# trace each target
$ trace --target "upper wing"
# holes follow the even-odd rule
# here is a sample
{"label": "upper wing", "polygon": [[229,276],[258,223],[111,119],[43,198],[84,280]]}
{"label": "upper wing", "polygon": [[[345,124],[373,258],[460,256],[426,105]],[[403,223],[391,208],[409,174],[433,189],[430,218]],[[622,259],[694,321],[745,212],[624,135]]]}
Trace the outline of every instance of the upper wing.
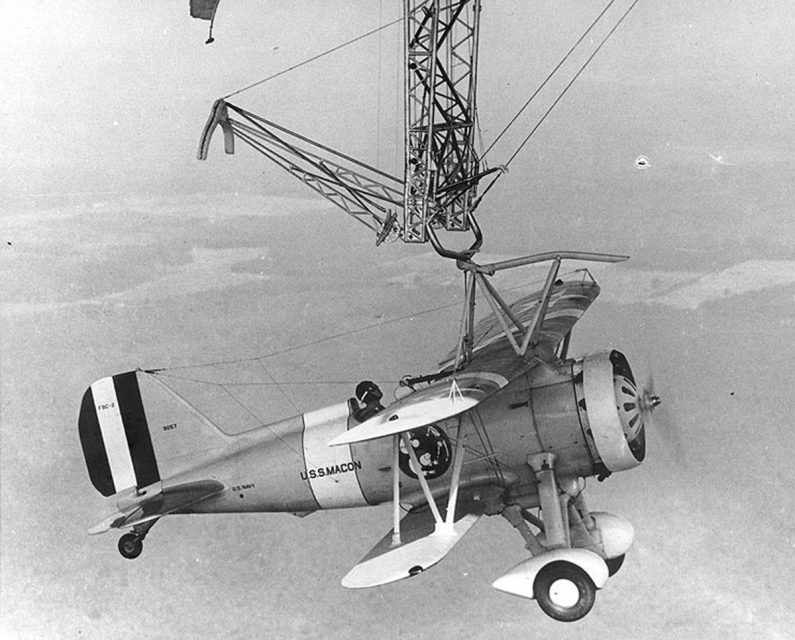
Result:
{"label": "upper wing", "polygon": [[[538,345],[527,355],[534,355],[544,360],[550,359],[559,343],[571,330],[575,324],[599,294],[600,289],[597,283],[591,280],[581,281],[563,281],[554,286],[547,309],[540,328]],[[497,355],[507,347],[513,352],[496,316],[493,312],[476,323],[473,334],[474,341],[473,362],[467,368],[477,367],[483,361]],[[508,306],[513,314],[525,327],[531,323],[541,301],[542,291],[539,290],[518,299]],[[451,350],[440,365],[447,366],[455,361],[457,350]],[[513,335],[520,341],[522,336],[516,328]]]}
{"label": "upper wing", "polygon": [[370,440],[396,434],[452,417],[470,409],[487,397],[505,386],[511,378],[494,371],[460,373],[436,382],[397,401],[376,415],[330,441],[329,445],[334,446]]}
{"label": "upper wing", "polygon": [[[492,314],[481,320],[474,329],[475,347],[472,360],[462,372],[454,374],[409,395],[394,403],[370,419],[340,435],[329,443],[333,446],[365,441],[392,435],[455,416],[470,409],[537,364],[538,360],[552,359],[556,347],[599,294],[599,286],[593,281],[569,281],[556,284],[540,326],[538,344],[523,357],[518,355],[509,343],[496,316]],[[530,325],[541,301],[542,292],[538,291],[520,298],[510,305],[511,314],[524,326]],[[451,351],[441,366],[446,367],[455,361],[457,351]]]}

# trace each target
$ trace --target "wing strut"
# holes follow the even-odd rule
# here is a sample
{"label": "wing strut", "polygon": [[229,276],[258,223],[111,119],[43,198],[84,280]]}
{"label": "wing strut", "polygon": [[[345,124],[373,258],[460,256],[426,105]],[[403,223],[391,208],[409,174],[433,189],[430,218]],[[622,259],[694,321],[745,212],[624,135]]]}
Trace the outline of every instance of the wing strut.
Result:
{"label": "wing strut", "polygon": [[400,439],[400,434],[393,435],[393,462],[392,466],[393,470],[393,523],[392,546],[397,546],[401,544],[400,529],[401,510],[400,503],[399,457]]}
{"label": "wing strut", "polygon": [[[470,258],[456,258],[457,267],[464,272],[464,305],[455,360],[454,369],[459,370],[471,360],[474,348],[474,327],[475,295],[478,287],[490,306],[507,340],[517,355],[523,357],[538,344],[543,323],[554,292],[561,264],[564,259],[613,263],[627,260],[628,256],[612,254],[575,251],[553,251],[530,255],[488,264],[478,264]],[[525,325],[506,302],[489,279],[499,271],[547,261],[551,261],[533,318]]]}
{"label": "wing strut", "polygon": [[409,431],[393,435],[393,522],[392,547],[401,545],[400,526],[401,511],[400,506],[399,460],[400,440],[402,438],[413,466],[418,470],[417,477],[435,522],[434,534],[455,534],[454,526],[460,480],[464,456],[462,431],[463,431],[462,419],[459,418],[456,435],[456,444],[454,452],[453,469],[448,496],[448,500],[444,519],[442,519],[438,506],[424,475],[409,437]]}
{"label": "wing strut", "polygon": [[464,454],[463,448],[462,419],[459,417],[456,435],[456,445],[454,453],[453,474],[451,479],[451,483],[444,526],[448,529],[452,530],[457,503],[459,486]]}
{"label": "wing strut", "polygon": [[421,487],[436,524],[435,534],[439,532],[439,527],[443,522],[437,505],[421,467],[409,438],[409,432],[403,432],[401,436],[413,466],[416,471],[417,478]]}

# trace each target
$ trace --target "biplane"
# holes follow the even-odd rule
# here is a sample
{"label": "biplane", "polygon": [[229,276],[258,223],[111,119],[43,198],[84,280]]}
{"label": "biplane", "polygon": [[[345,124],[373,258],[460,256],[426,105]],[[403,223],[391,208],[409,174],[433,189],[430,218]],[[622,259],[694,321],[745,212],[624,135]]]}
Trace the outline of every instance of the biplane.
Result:
{"label": "biplane", "polygon": [[[401,397],[384,407],[380,387],[367,380],[357,386],[353,398],[239,433],[216,423],[177,392],[158,369],[137,369],[97,380],[84,393],[78,421],[80,438],[92,486],[115,502],[115,512],[90,530],[90,534],[126,528],[117,545],[123,558],[140,556],[144,539],[157,520],[172,514],[283,512],[304,516],[326,509],[392,505],[391,528],[342,579],[342,586],[355,589],[387,584],[426,571],[444,558],[483,516],[501,516],[519,533],[530,556],[492,582],[495,589],[537,601],[544,612],[561,622],[580,619],[592,609],[596,593],[621,566],[634,538],[633,526],[620,516],[588,509],[584,492],[587,477],[605,479],[644,461],[646,424],[660,397],[638,383],[626,357],[615,349],[572,358],[568,350],[574,326],[598,296],[600,288],[586,267],[562,275],[563,261],[620,262],[627,256],[580,251],[551,251],[490,263],[474,261],[483,239],[474,214],[486,190],[480,184],[503,174],[487,167],[475,143],[475,89],[480,0],[404,0],[405,64],[405,173],[401,180],[221,99],[214,103],[199,146],[199,158],[205,158],[214,131],[221,128],[227,153],[234,153],[236,141],[246,143],[371,229],[378,244],[388,237],[416,243],[430,242],[441,258],[452,260],[463,275],[463,307],[455,345],[427,374],[403,379]],[[497,273],[540,263],[548,266],[542,287],[509,302],[494,284]],[[455,231],[470,232],[475,238],[467,249],[451,249],[442,236]],[[486,300],[490,314],[476,319],[476,300]]]}

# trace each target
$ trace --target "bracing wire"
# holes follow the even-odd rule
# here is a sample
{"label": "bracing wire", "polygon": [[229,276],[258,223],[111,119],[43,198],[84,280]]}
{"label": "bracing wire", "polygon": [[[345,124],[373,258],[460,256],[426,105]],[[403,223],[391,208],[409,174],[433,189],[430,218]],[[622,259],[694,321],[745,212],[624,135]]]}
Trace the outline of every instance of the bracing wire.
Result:
{"label": "bracing wire", "polygon": [[479,439],[485,453],[485,457],[497,477],[504,483],[504,476],[496,450],[494,448],[478,410],[476,409],[468,413],[475,432]]}
{"label": "bracing wire", "polygon": [[[342,332],[319,338],[315,340],[254,356],[242,358],[233,358],[182,365],[143,369],[148,372],[201,383],[216,384],[211,381],[173,375],[167,372],[190,369],[197,369],[232,364],[240,364],[250,362],[260,362],[267,359],[304,349],[324,343],[382,327],[453,308],[462,303],[459,299],[454,302],[428,308]],[[278,381],[268,374],[272,378],[274,386],[283,385],[346,384],[359,381],[341,380],[324,380]],[[507,291],[512,291],[540,284],[544,279],[533,279],[503,289]],[[400,381],[386,380],[379,380],[375,382],[396,383]],[[269,383],[255,383],[265,385]],[[565,277],[567,273],[560,276]]]}
{"label": "bracing wire", "polygon": [[256,420],[259,425],[265,425],[265,420],[260,416],[252,409],[244,403],[228,389],[226,385],[222,384],[218,384],[219,387],[239,406],[247,413]]}
{"label": "bracing wire", "polygon": [[[359,379],[320,379],[288,380],[277,380],[269,374],[266,374],[272,379],[268,381],[258,380],[235,382],[221,382],[214,380],[210,380],[193,376],[176,375],[161,371],[154,373],[162,378],[166,378],[191,382],[212,386],[239,387],[267,387],[298,386],[335,385],[354,385],[362,381]],[[384,384],[398,384],[402,381],[394,379],[372,379],[373,382]],[[293,408],[299,411],[301,409],[293,404]]]}
{"label": "bracing wire", "polygon": [[170,371],[174,370],[196,368],[256,361],[270,358],[306,348],[373,329],[437,312],[457,306],[459,301],[426,309],[401,316],[366,325],[358,328],[330,335],[305,343],[288,347],[252,357],[228,359],[207,362],[198,364],[182,365],[160,368],[154,371]]}
{"label": "bracing wire", "polygon": [[[219,430],[227,435],[237,436],[258,428],[265,428],[290,451],[296,455],[299,459],[303,457],[307,464],[312,464],[312,460],[306,451],[301,451],[294,446],[274,429],[274,424],[268,424],[251,408],[230,391],[227,385],[213,382],[196,380],[196,382],[202,382],[216,386],[225,392],[233,402],[237,404],[241,409],[256,420],[258,424],[254,428],[235,433],[231,433],[224,431],[216,425]],[[152,374],[161,378],[161,383],[165,385],[171,392],[179,397],[202,416],[209,420],[212,425],[216,423],[205,416],[187,399],[182,397],[178,392],[165,382],[162,378],[185,379],[178,376],[171,376],[157,372]]]}
{"label": "bracing wire", "polygon": [[282,385],[278,383],[265,365],[264,360],[257,360],[257,363],[262,369],[268,377],[275,385],[278,390],[281,394],[287,401],[296,411],[301,412],[301,410],[293,401],[289,394],[285,390]]}
{"label": "bracing wire", "polygon": [[401,17],[389,22],[347,41],[304,60],[280,71],[247,85],[224,96],[221,98],[224,100],[267,82],[315,61],[325,56],[340,50],[396,24],[403,21],[402,15]]}

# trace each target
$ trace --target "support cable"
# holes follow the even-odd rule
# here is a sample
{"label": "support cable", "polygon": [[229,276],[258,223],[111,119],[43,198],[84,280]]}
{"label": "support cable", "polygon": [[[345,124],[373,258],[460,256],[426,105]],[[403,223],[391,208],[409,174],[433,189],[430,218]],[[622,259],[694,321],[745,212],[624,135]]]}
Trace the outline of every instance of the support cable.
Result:
{"label": "support cable", "polygon": [[304,60],[289,67],[234,91],[222,97],[223,100],[239,94],[247,90],[265,83],[312,62],[337,51],[403,21],[403,16],[338,45]]}
{"label": "support cable", "polygon": [[[616,23],[609,31],[567,84],[534,126],[518,147],[503,166],[507,168],[520,152],[564,96],[599,52],[638,3],[641,0],[634,0],[627,10],[625,11]],[[504,172],[497,174],[478,197],[477,201],[473,204],[472,209],[474,211],[491,188],[504,173]]]}
{"label": "support cable", "polygon": [[[358,379],[342,380],[338,379],[286,380],[276,380],[266,371],[270,381],[257,380],[238,382],[221,382],[193,376],[178,375],[170,373],[165,370],[159,370],[152,374],[166,378],[219,387],[266,387],[299,386],[340,385],[354,385],[362,381]],[[376,379],[372,382],[383,384],[400,384],[401,380]],[[195,368],[210,367],[207,365],[199,365]],[[300,408],[293,405],[296,410],[300,412]],[[153,370],[143,370],[149,373]]]}
{"label": "support cable", "polygon": [[[377,45],[377,68],[376,91],[376,154],[376,165],[380,164],[381,134],[381,125],[382,71],[382,36],[379,34]],[[382,19],[383,13],[383,0],[379,0],[378,15],[379,23]]]}
{"label": "support cable", "polygon": [[262,360],[258,360],[257,363],[263,370],[268,377],[276,386],[276,387],[281,394],[287,401],[298,413],[302,413],[303,409],[298,407],[293,401],[289,394],[286,391],[281,384],[278,383],[274,377],[267,368]]}
{"label": "support cable", "polygon": [[341,338],[406,320],[459,306],[460,301],[426,309],[383,321],[366,325],[362,327],[334,334],[301,344],[276,350],[256,356],[241,358],[233,358],[194,364],[148,369],[151,372],[170,371],[212,366],[226,364],[234,364],[270,358],[299,350],[333,340]]}
{"label": "support cable", "polygon": [[481,156],[481,161],[485,157],[511,127],[536,97],[573,53],[610,8],[614,4],[615,0],[610,0],[599,14],[560,60],[557,64],[530,96],[524,104],[486,149]]}
{"label": "support cable", "polygon": [[[255,356],[240,358],[233,358],[182,365],[162,367],[155,367],[142,369],[148,373],[158,373],[231,364],[237,364],[262,360],[297,351],[313,346],[352,335],[430,314],[457,307],[462,302],[458,301],[424,309],[400,316],[323,337],[304,343],[276,350]],[[543,280],[535,278],[503,289],[505,291],[512,291],[526,288],[532,285],[540,284]],[[279,384],[311,384],[327,382],[331,384],[347,384],[351,381],[325,381],[307,380],[294,382],[280,381]],[[582,270],[578,269],[560,276],[566,277]],[[393,383],[393,380],[382,380],[379,382]],[[205,380],[194,380],[198,382],[209,382]],[[480,343],[476,341],[474,346]]]}
{"label": "support cable", "polygon": [[634,0],[627,10],[610,30],[568,83],[560,93],[556,99],[539,120],[505,164],[506,168],[521,151],[529,140],[551,112],[557,105],[591,62],[611,37],[640,0]]}

